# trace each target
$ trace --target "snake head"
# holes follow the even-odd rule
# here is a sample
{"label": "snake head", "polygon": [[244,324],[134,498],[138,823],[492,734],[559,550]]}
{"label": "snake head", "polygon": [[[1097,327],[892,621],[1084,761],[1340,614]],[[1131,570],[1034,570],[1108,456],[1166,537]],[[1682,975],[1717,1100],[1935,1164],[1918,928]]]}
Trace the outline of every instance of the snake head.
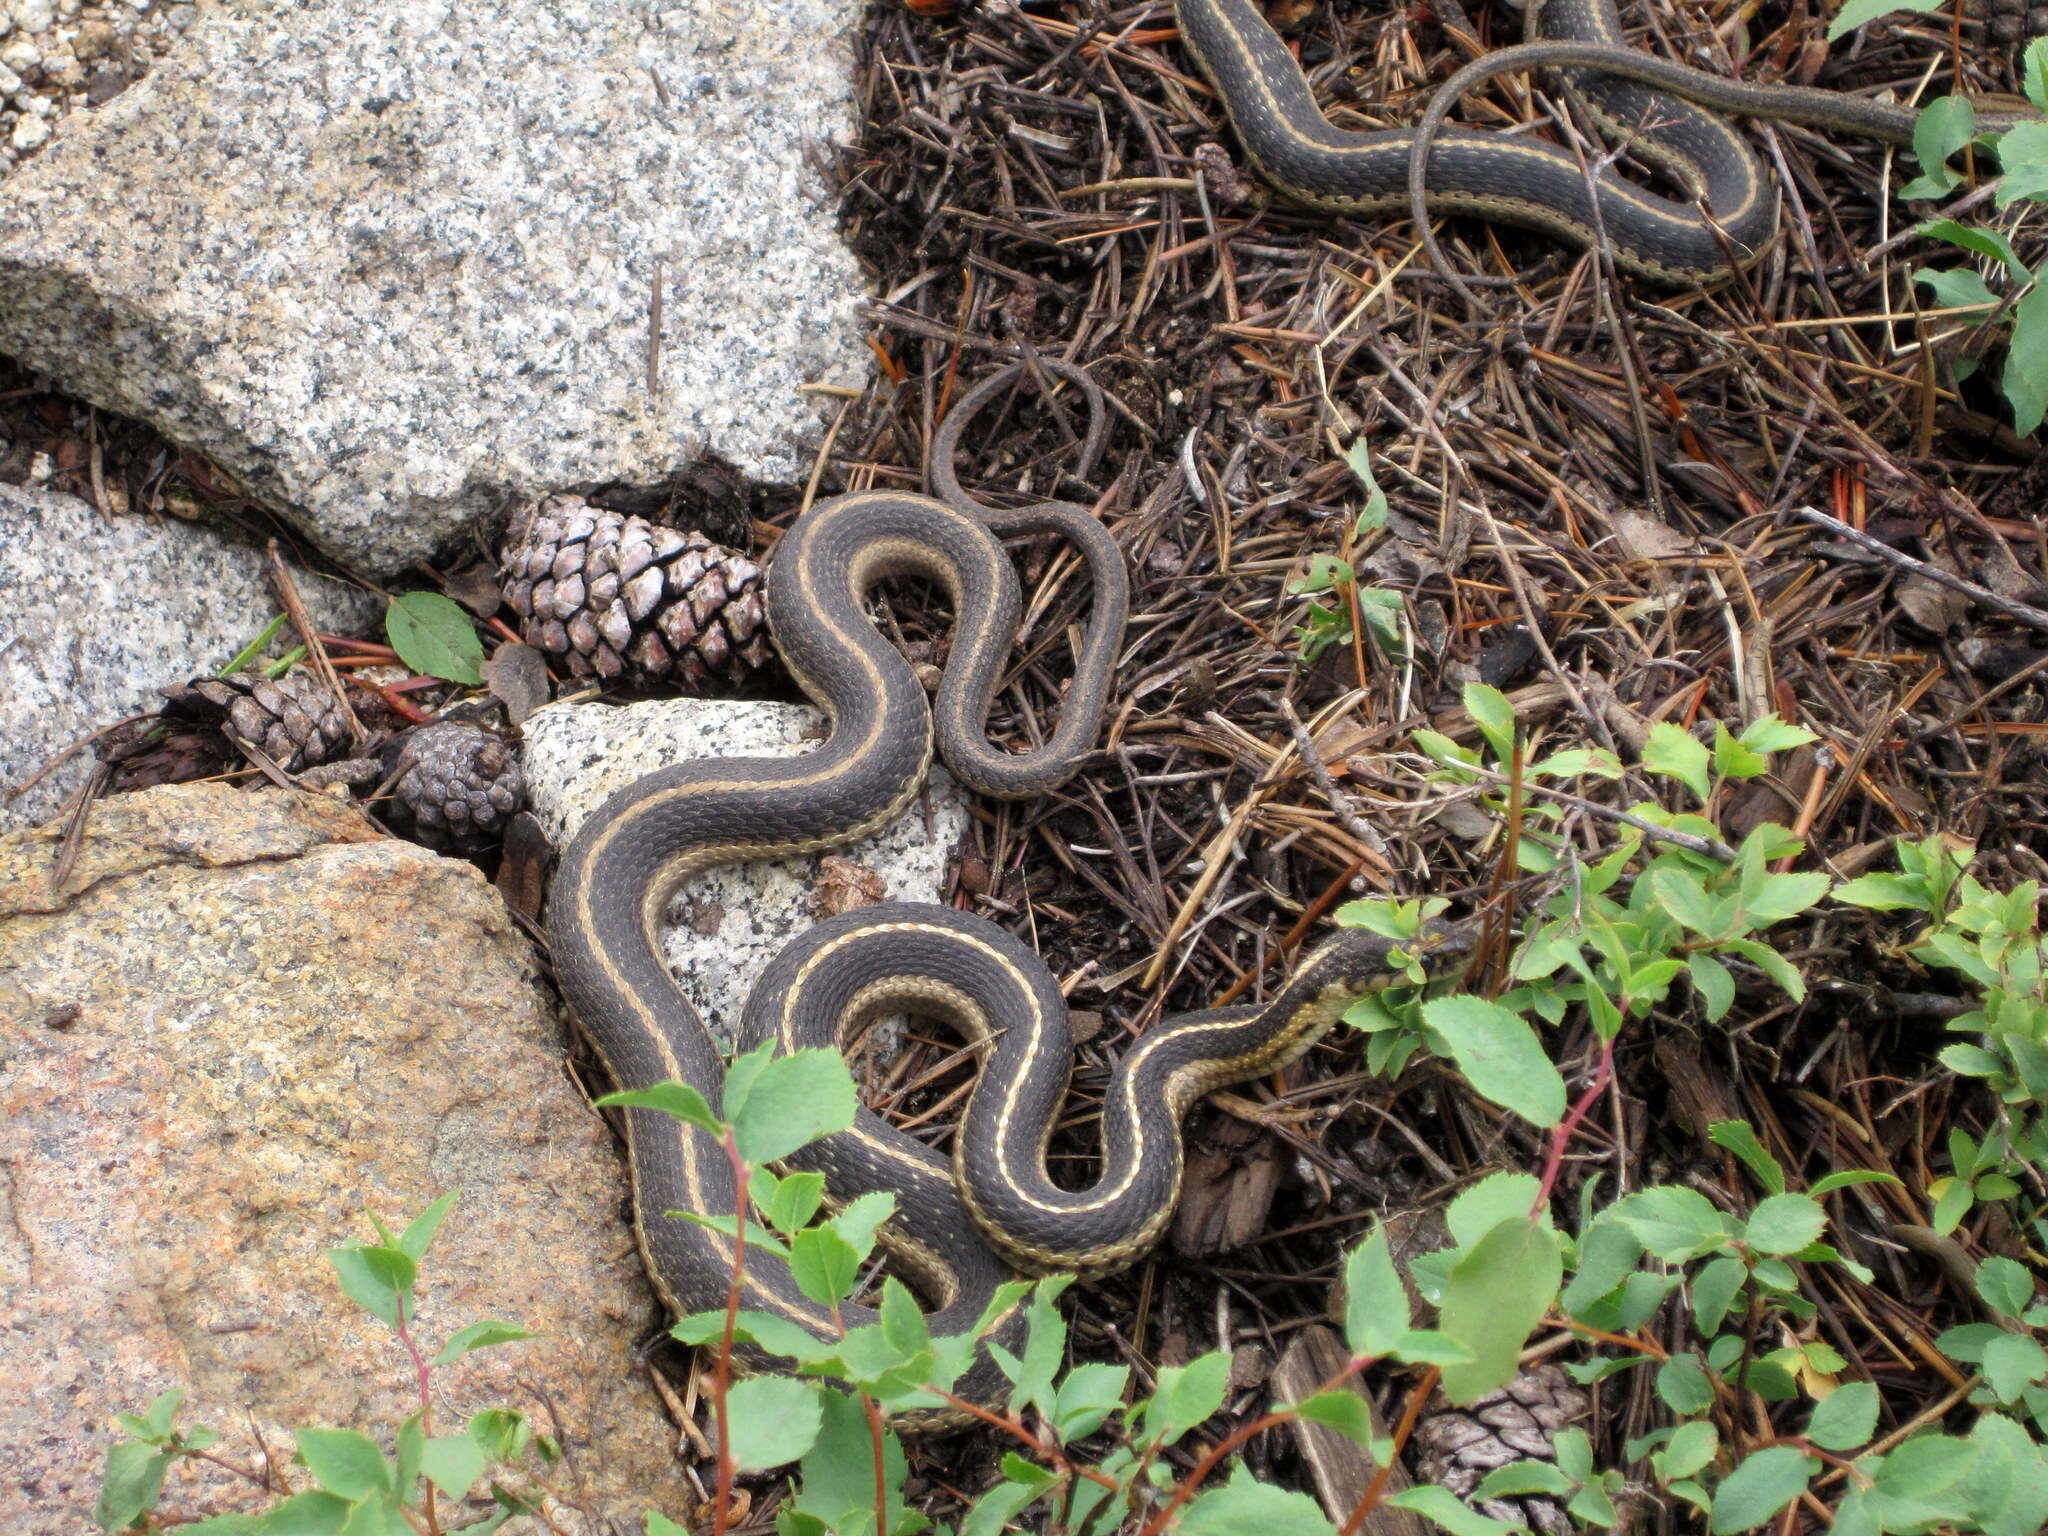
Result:
{"label": "snake head", "polygon": [[1434,918],[1425,922],[1413,937],[1388,942],[1386,963],[1390,968],[1405,971],[1408,982],[1419,985],[1451,975],[1462,969],[1477,945],[1481,926],[1476,917],[1454,921]]}

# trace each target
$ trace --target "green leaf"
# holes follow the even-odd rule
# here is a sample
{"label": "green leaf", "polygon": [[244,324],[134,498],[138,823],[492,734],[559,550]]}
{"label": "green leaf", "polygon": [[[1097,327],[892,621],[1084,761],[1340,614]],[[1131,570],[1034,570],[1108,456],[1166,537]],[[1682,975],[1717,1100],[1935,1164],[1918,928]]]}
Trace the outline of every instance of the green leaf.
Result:
{"label": "green leaf", "polygon": [[1711,1462],[1719,1449],[1718,1430],[1711,1420],[1697,1419],[1677,1425],[1664,1448],[1652,1456],[1652,1465],[1660,1479],[1667,1483],[1696,1474]]}
{"label": "green leaf", "polygon": [[448,1498],[463,1498],[483,1475],[487,1464],[482,1452],[467,1434],[432,1437],[426,1440],[420,1455],[420,1471]]}
{"label": "green leaf", "polygon": [[[829,1530],[843,1533],[861,1529],[873,1533],[876,1483],[873,1446],[864,1409],[852,1395],[828,1388],[821,1393],[822,1422],[813,1446],[803,1458],[794,1510],[819,1519]],[[907,1460],[895,1431],[884,1429],[883,1482],[888,1492],[888,1522],[892,1531],[899,1527],[905,1514],[901,1491],[907,1472]]]}
{"label": "green leaf", "polygon": [[509,1463],[517,1459],[532,1439],[531,1427],[524,1413],[505,1408],[489,1408],[472,1415],[465,1428],[465,1434],[478,1448],[488,1462]]}
{"label": "green leaf", "polygon": [[1302,1419],[1334,1428],[1359,1445],[1369,1447],[1377,1433],[1369,1405],[1358,1393],[1343,1386],[1316,1394],[1294,1406],[1293,1411]]}
{"label": "green leaf", "polygon": [[1161,1367],[1145,1414],[1143,1434],[1146,1440],[1171,1445],[1212,1416],[1221,1405],[1228,1388],[1230,1357],[1218,1350],[1196,1358],[1184,1367]]}
{"label": "green leaf", "polygon": [[1994,1255],[1980,1263],[1975,1276],[1975,1287],[1980,1298],[1995,1311],[2005,1316],[2017,1318],[2031,1305],[2034,1291],[2033,1280],[2026,1268],[2010,1258]]}
{"label": "green leaf", "polygon": [[1501,763],[1510,762],[1513,754],[1515,716],[1512,705],[1501,691],[1488,685],[1474,682],[1466,684],[1462,691],[1462,703]]}
{"label": "green leaf", "polygon": [[1736,991],[1734,979],[1726,966],[1711,956],[1697,953],[1687,957],[1687,972],[1700,998],[1708,1020],[1714,1023],[1725,1016],[1735,1000]]}
{"label": "green leaf", "polygon": [[851,1127],[858,1104],[855,1086],[842,1054],[836,1049],[809,1048],[771,1059],[761,1066],[736,1105],[729,1078],[725,1102],[741,1157],[750,1164],[771,1163],[822,1137]]}
{"label": "green leaf", "polygon": [[1379,1228],[1347,1258],[1345,1272],[1346,1301],[1345,1332],[1347,1342],[1354,1356],[1384,1356],[1412,1323],[1408,1297],[1391,1260],[1388,1240],[1383,1228]]}
{"label": "green leaf", "polygon": [[1806,1194],[1787,1194],[1771,1195],[1757,1205],[1747,1225],[1746,1238],[1752,1248],[1771,1254],[1794,1253],[1817,1241],[1826,1223],[1825,1213],[1817,1202]]}
{"label": "green leaf", "polygon": [[1588,1309],[1618,1289],[1636,1270],[1644,1248],[1625,1224],[1603,1217],[1583,1234],[1579,1247],[1578,1268],[1560,1301],[1567,1315],[1582,1319]]}
{"label": "green leaf", "polygon": [[1830,878],[1822,872],[1787,872],[1767,875],[1756,893],[1743,901],[1743,909],[1754,927],[1786,920],[1804,914],[1827,893]]}
{"label": "green leaf", "polygon": [[482,682],[480,667],[484,653],[469,614],[457,603],[441,593],[418,591],[397,595],[386,610],[385,627],[390,643],[404,663],[414,671],[468,686],[479,686]]}
{"label": "green leaf", "polygon": [[1728,918],[1721,903],[1708,895],[1698,874],[1674,865],[1666,865],[1652,870],[1649,881],[1650,889],[1665,912],[1691,931],[1707,938],[1719,938],[1728,927]]}
{"label": "green leaf", "polygon": [[643,1089],[607,1094],[594,1101],[597,1107],[643,1108],[664,1113],[681,1123],[693,1126],[722,1139],[726,1127],[712,1112],[708,1103],[697,1089],[678,1081],[665,1081]]}
{"label": "green leaf", "polygon": [[1789,1446],[1770,1446],[1749,1455],[1720,1485],[1715,1494],[1710,1529],[1717,1536],[1750,1530],[1768,1521],[1803,1492],[1821,1463]]}
{"label": "green leaf", "polygon": [[872,1253],[876,1243],[876,1231],[895,1211],[895,1196],[887,1191],[874,1191],[854,1199],[830,1219],[827,1225],[849,1244],[864,1263]]}
{"label": "green leaf", "polygon": [[1731,734],[1722,723],[1717,722],[1715,728],[1715,741],[1712,760],[1715,772],[1724,778],[1741,780],[1755,778],[1768,771],[1769,765],[1768,758]]}
{"label": "green leaf", "polygon": [[1408,1488],[1385,1499],[1388,1505],[1416,1512],[1454,1536],[1513,1536],[1527,1527],[1509,1524],[1481,1515],[1445,1488],[1431,1484]]}
{"label": "green leaf", "polygon": [[1535,1204],[1541,1185],[1534,1175],[1503,1171],[1487,1175],[1455,1197],[1445,1211],[1445,1224],[1458,1249],[1469,1249],[1502,1221],[1528,1214]]}
{"label": "green leaf", "polygon": [[1957,1177],[1941,1181],[1942,1186],[1930,1219],[1930,1227],[1938,1234],[1944,1235],[1953,1232],[1974,1202],[1974,1192],[1968,1179]]}
{"label": "green leaf", "polygon": [[1574,1493],[1579,1485],[1553,1462],[1519,1460],[1494,1469],[1474,1488],[1472,1497],[1482,1500],[1538,1493],[1564,1498]]}
{"label": "green leaf", "polygon": [[536,1337],[535,1333],[509,1323],[486,1319],[467,1325],[451,1336],[432,1363],[437,1366],[447,1365],[476,1350]]}
{"label": "green leaf", "polygon": [[1714,1399],[1712,1383],[1698,1355],[1689,1352],[1671,1356],[1659,1365],[1655,1385],[1660,1397],[1677,1414],[1688,1418],[1705,1414],[1712,1406]]}
{"label": "green leaf", "polygon": [[1708,798],[1711,788],[1707,772],[1712,758],[1708,749],[1680,727],[1670,721],[1660,721],[1651,727],[1641,753],[1641,765],[1647,771],[1675,778],[1686,785],[1703,802]]}
{"label": "green leaf", "polygon": [[1471,995],[1436,998],[1424,1004],[1423,1017],[1430,1028],[1442,1036],[1453,1059],[1474,1090],[1540,1128],[1550,1128],[1563,1118],[1566,1101],[1565,1084],[1533,1030],[1523,1019],[1498,1004]]}
{"label": "green leaf", "polygon": [[780,1178],[771,1170],[761,1167],[753,1170],[749,1182],[751,1197],[771,1226],[786,1236],[791,1236],[810,1221],[822,1205],[824,1192],[824,1174],[812,1171],[794,1172]]}
{"label": "green leaf", "polygon": [[1976,226],[1966,226],[1952,219],[1938,219],[1921,226],[1917,233],[1932,238],[1939,239],[1973,253],[2001,261],[2016,281],[2023,282],[2030,280],[2031,273],[2007,239],[1997,231]]}
{"label": "green leaf", "polygon": [[416,1267],[411,1258],[396,1248],[354,1246],[329,1250],[325,1255],[336,1272],[342,1291],[352,1300],[390,1326],[397,1327],[400,1315],[400,1297],[408,1291],[416,1276]]}
{"label": "green leaf", "polygon": [[1924,13],[1937,9],[1942,0],[1847,0],[1830,24],[1826,34],[1827,41],[1831,42],[1881,16],[1903,11]]}
{"label": "green leaf", "polygon": [[1938,1060],[1951,1071],[1963,1076],[1996,1077],[2006,1072],[2006,1063],[1997,1055],[1978,1046],[1957,1041],[1945,1047],[1938,1054]]}
{"label": "green leaf", "polygon": [[[1913,280],[1933,291],[1937,307],[1945,309],[1993,309],[2001,301],[1976,270],[1969,268],[1942,270],[1922,268],[1912,272]],[[1881,876],[1875,878],[1894,879],[1898,877]]]}
{"label": "green leaf", "polygon": [[1738,939],[1727,941],[1723,947],[1729,953],[1738,955],[1754,964],[1795,1001],[1803,1001],[1806,993],[1803,977],[1793,965],[1774,949],[1760,941]]}
{"label": "green leaf", "polygon": [[1874,1472],[1875,1485],[1886,1497],[1917,1502],[1928,1500],[1952,1487],[1966,1475],[1977,1451],[1970,1443],[1936,1433],[1926,1433],[1907,1441],[1885,1456]]}
{"label": "green leaf", "polygon": [[1830,1451],[1847,1452],[1867,1444],[1874,1433],[1880,1404],[1877,1388],[1866,1381],[1842,1384],[1817,1403],[1810,1417],[1807,1436],[1816,1444]]}
{"label": "green leaf", "polygon": [[1750,1170],[1767,1192],[1772,1195],[1782,1194],[1786,1188],[1786,1179],[1782,1166],[1761,1145],[1747,1121],[1736,1120],[1713,1123],[1708,1129],[1708,1141],[1735,1154]]}
{"label": "green leaf", "polygon": [[1808,1192],[1812,1197],[1819,1198],[1838,1189],[1862,1184],[1877,1183],[1900,1184],[1900,1180],[1894,1175],[1873,1170],[1849,1169],[1829,1174],[1814,1183]]}
{"label": "green leaf", "polygon": [[[2024,437],[2036,430],[2048,414],[2048,282],[2036,281],[2014,307],[2012,332],[1999,387],[2013,409],[2015,430]],[[2006,137],[2011,138],[2021,130],[2016,129]]]}
{"label": "green leaf", "polygon": [[1043,1482],[1022,1482],[1006,1480],[996,1484],[976,1500],[960,1528],[960,1536],[998,1536],[1007,1529],[1012,1519],[1047,1492]]}
{"label": "green leaf", "polygon": [[1816,734],[1773,713],[1758,718],[1742,731],[1738,739],[1745,746],[1759,753],[1772,754],[1810,744],[1820,740]]}
{"label": "green leaf", "polygon": [[1967,98],[1952,95],[1936,99],[1923,108],[1916,119],[1913,138],[1915,154],[1923,174],[1899,190],[1902,198],[1910,200],[1931,199],[1945,196],[1961,184],[1961,178],[1944,163],[1972,140],[1976,130],[1974,109]]}
{"label": "green leaf", "polygon": [[1728,1246],[1729,1231],[1721,1212],[1699,1192],[1680,1186],[1652,1186],[1627,1197],[1612,1206],[1607,1215],[1626,1224],[1648,1251],[1669,1263],[1680,1263],[1701,1254]]}
{"label": "green leaf", "polygon": [[2016,1402],[2026,1388],[2040,1382],[2048,1373],[2048,1352],[2031,1336],[2001,1332],[2000,1336],[1987,1342],[1984,1349],[1981,1367],[1988,1383],[2001,1402]]}
{"label": "green leaf", "polygon": [[118,1533],[138,1523],[144,1514],[154,1509],[160,1497],[165,1473],[176,1454],[159,1450],[144,1442],[130,1439],[119,1441],[109,1448],[103,1467],[101,1488],[94,1515],[102,1531]]}
{"label": "green leaf", "polygon": [[311,1471],[322,1489],[346,1499],[360,1501],[371,1495],[393,1491],[392,1470],[376,1443],[366,1436],[350,1430],[308,1427],[298,1431],[298,1456]]}
{"label": "green leaf", "polygon": [[350,1516],[353,1507],[351,1503],[332,1494],[316,1490],[309,1490],[291,1496],[269,1510],[262,1520],[262,1536],[339,1536]]}
{"label": "green leaf", "polygon": [[2048,38],[2037,37],[2029,42],[2024,53],[2022,73],[2023,91],[2028,100],[2043,112],[2048,112]]}
{"label": "green leaf", "polygon": [[1051,1419],[1058,1437],[1064,1442],[1080,1439],[1095,1432],[1110,1415],[1122,1407],[1122,1396],[1128,1381],[1129,1368],[1101,1363],[1085,1363],[1074,1367],[1060,1383],[1056,1391]]}
{"label": "green leaf", "polygon": [[793,1279],[806,1296],[822,1305],[831,1306],[847,1298],[858,1284],[862,1256],[836,1231],[826,1226],[799,1230],[791,1240],[789,1265]]}
{"label": "green leaf", "polygon": [[1558,1294],[1563,1265],[1556,1237],[1542,1225],[1524,1216],[1502,1221],[1453,1265],[1441,1313],[1440,1330],[1473,1352],[1472,1363],[1444,1367],[1441,1384],[1451,1403],[1461,1406],[1513,1378],[1520,1349]]}
{"label": "green leaf", "polygon": [[444,1220],[458,1197],[459,1191],[450,1191],[437,1199],[409,1225],[394,1245],[415,1262],[422,1258],[437,1234]]}
{"label": "green leaf", "polygon": [[1303,1494],[1260,1483],[1241,1463],[1235,1466],[1227,1484],[1204,1491],[1188,1504],[1175,1529],[1177,1536],[1241,1536],[1255,1528],[1263,1536],[1332,1536],[1332,1527],[1315,1501]]}
{"label": "green leaf", "polygon": [[689,1532],[683,1527],[656,1511],[649,1510],[645,1517],[645,1536],[690,1536]]}
{"label": "green leaf", "polygon": [[732,1455],[741,1470],[764,1471],[798,1460],[811,1450],[823,1422],[819,1388],[813,1385],[787,1376],[759,1375],[741,1379],[729,1387],[727,1405]]}
{"label": "green leaf", "polygon": [[2040,201],[2048,191],[2048,124],[2035,121],[2024,121],[2015,125],[2001,136],[1998,143],[1999,158],[2005,173],[1995,197],[1995,206],[2002,211],[2022,201]]}

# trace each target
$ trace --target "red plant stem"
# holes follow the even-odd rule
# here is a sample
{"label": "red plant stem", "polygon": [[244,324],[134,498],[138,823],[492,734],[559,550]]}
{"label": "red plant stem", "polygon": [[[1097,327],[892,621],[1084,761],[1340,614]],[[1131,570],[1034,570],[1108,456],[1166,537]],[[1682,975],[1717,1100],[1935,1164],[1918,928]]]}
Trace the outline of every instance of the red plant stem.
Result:
{"label": "red plant stem", "polygon": [[1118,1491],[1118,1485],[1114,1479],[1090,1467],[1071,1464],[1057,1449],[1046,1446],[1016,1420],[991,1411],[928,1382],[923,1389],[944,1399],[952,1407],[1017,1438],[1035,1454],[1052,1463],[1060,1473],[1084,1477],[1112,1492]]}
{"label": "red plant stem", "polygon": [[[421,1432],[424,1437],[432,1437],[432,1405],[430,1389],[430,1365],[420,1352],[407,1324],[405,1291],[397,1291],[396,1296],[396,1332],[414,1364],[421,1405]],[[424,1516],[431,1531],[438,1533],[439,1529],[434,1488],[430,1480],[425,1493]]]}
{"label": "red plant stem", "polygon": [[1440,1370],[1431,1365],[1412,1391],[1394,1435],[1388,1456],[1376,1470],[1372,1480],[1340,1529],[1339,1536],[1355,1536],[1365,1518],[1379,1507],[1385,1496],[1387,1484],[1405,1446],[1420,1416],[1421,1410],[1438,1383]]}
{"label": "red plant stem", "polygon": [[886,1536],[889,1529],[887,1487],[885,1457],[885,1433],[883,1417],[878,1402],[863,1392],[861,1399],[869,1425],[872,1451],[877,1536]]}
{"label": "red plant stem", "polygon": [[391,647],[382,643],[336,636],[323,633],[316,636],[322,645],[332,648],[341,648],[367,655],[379,656],[393,661],[397,661],[397,652]]}
{"label": "red plant stem", "polygon": [[403,698],[385,687],[357,677],[350,673],[343,673],[344,681],[374,693],[395,713],[413,723],[424,723],[431,717]]}
{"label": "red plant stem", "polygon": [[718,1463],[713,1515],[713,1536],[725,1536],[730,1519],[730,1496],[737,1465],[730,1446],[728,1397],[731,1380],[731,1362],[744,1276],[745,1226],[747,1215],[747,1182],[745,1165],[739,1153],[733,1131],[728,1126],[724,1139],[725,1151],[735,1179],[736,1193],[733,1265],[729,1282],[725,1319],[715,1369],[713,1390],[716,1428],[718,1435]]}
{"label": "red plant stem", "polygon": [[1612,1040],[1604,1041],[1592,1081],[1573,1104],[1554,1132],[1537,1191],[1529,1213],[1532,1220],[1540,1217],[1547,1209],[1555,1188],[1566,1148],[1575,1131],[1609,1084],[1612,1074],[1614,1045]]}

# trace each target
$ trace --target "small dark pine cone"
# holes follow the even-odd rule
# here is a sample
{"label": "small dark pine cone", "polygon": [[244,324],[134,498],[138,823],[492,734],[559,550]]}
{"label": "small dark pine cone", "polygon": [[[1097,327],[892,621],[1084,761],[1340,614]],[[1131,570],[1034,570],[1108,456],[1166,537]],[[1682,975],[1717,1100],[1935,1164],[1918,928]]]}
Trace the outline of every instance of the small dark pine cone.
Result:
{"label": "small dark pine cone", "polygon": [[340,701],[314,674],[299,670],[274,679],[246,670],[224,679],[200,678],[169,694],[164,713],[175,719],[204,720],[223,724],[231,737],[255,746],[286,773],[296,773],[341,757],[350,745],[349,721]]}
{"label": "small dark pine cone", "polygon": [[[1587,1411],[1588,1397],[1556,1366],[1544,1362],[1521,1371],[1509,1384],[1463,1408],[1452,1408],[1439,1397],[1416,1429],[1417,1470],[1422,1480],[1437,1483],[1465,1499],[1493,1469],[1522,1459],[1556,1461],[1556,1434]],[[1570,1536],[1574,1524],[1557,1501],[1543,1495],[1527,1495],[1512,1499],[1490,1500],[1473,1505],[1481,1514],[1553,1536]]]}
{"label": "small dark pine cone", "polygon": [[384,808],[393,828],[432,848],[464,854],[482,852],[502,840],[506,824],[524,806],[524,781],[512,746],[466,721],[436,721],[417,727],[391,744],[412,763]]}
{"label": "small dark pine cone", "polygon": [[1977,0],[1986,21],[1988,34],[1993,41],[2003,45],[2016,46],[2032,38],[2048,35],[2048,6],[2037,0]]}
{"label": "small dark pine cone", "polygon": [[633,515],[592,508],[576,495],[546,497],[512,533],[503,551],[501,581],[505,599],[521,617],[523,638],[549,655],[565,658],[572,675],[610,678],[629,674],[693,685],[742,679],[769,659],[761,567],[698,533],[682,533]]}

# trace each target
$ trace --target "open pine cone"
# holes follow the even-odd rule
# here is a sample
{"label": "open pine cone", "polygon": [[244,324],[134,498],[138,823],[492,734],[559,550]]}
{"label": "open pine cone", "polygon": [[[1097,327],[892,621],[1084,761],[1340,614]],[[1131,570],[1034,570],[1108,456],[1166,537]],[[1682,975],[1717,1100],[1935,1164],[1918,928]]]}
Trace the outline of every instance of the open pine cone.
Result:
{"label": "open pine cone", "polygon": [[255,746],[286,773],[297,773],[340,757],[350,746],[349,722],[340,700],[312,672],[296,671],[275,679],[255,671],[244,671],[225,678],[201,678],[169,693],[164,712],[171,718],[221,724],[231,738]]}
{"label": "open pine cone", "polygon": [[[1463,1408],[1453,1408],[1439,1397],[1414,1431],[1418,1472],[1423,1480],[1438,1483],[1465,1499],[1491,1470],[1524,1459],[1556,1461],[1556,1434],[1586,1412],[1588,1397],[1556,1365],[1541,1363],[1520,1371],[1508,1384]],[[1481,1514],[1553,1536],[1570,1536],[1574,1524],[1554,1499],[1539,1494],[1510,1499],[1484,1501],[1474,1506]]]}
{"label": "open pine cone", "polygon": [[742,679],[769,660],[762,569],[745,556],[695,533],[682,533],[635,516],[591,507],[574,494],[547,497],[514,529],[503,550],[501,578],[505,599],[521,617],[523,638],[546,653],[564,659],[572,675],[610,678],[629,674],[692,685]]}

